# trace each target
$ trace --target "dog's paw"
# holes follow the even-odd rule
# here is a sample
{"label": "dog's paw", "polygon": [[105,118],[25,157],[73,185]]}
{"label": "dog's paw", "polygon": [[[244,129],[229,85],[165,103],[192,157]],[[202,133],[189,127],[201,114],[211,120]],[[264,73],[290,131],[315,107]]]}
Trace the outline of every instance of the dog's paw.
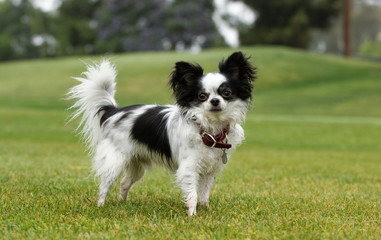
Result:
{"label": "dog's paw", "polygon": [[119,197],[119,201],[122,202],[126,202],[127,196],[120,195]]}
{"label": "dog's paw", "polygon": [[105,202],[105,200],[101,199],[98,200],[98,205],[97,203],[98,207],[100,207],[104,206]]}
{"label": "dog's paw", "polygon": [[200,202],[201,206],[205,207],[209,209],[209,201],[202,201]]}
{"label": "dog's paw", "polygon": [[187,207],[188,205],[188,216],[191,216],[196,215],[197,200],[197,196],[195,197],[194,197],[188,200]]}
{"label": "dog's paw", "polygon": [[189,208],[188,211],[188,216],[190,217],[194,215],[196,215],[196,207],[192,208]]}

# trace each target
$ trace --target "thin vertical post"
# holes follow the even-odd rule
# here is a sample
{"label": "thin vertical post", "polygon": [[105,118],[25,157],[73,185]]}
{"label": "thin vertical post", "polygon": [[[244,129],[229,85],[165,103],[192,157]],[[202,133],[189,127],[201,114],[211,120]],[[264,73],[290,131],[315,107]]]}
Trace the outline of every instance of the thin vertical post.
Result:
{"label": "thin vertical post", "polygon": [[346,57],[350,57],[351,53],[351,31],[350,20],[351,4],[350,0],[344,0],[344,56]]}

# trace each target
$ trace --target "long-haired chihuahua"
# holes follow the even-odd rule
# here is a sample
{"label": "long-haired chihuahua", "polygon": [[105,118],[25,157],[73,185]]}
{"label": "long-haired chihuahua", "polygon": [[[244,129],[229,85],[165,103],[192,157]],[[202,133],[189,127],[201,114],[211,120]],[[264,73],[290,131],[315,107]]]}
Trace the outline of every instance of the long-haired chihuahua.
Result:
{"label": "long-haired chihuahua", "polygon": [[68,98],[77,100],[71,108],[76,109],[71,118],[80,117],[80,132],[93,157],[93,168],[95,175],[100,178],[98,207],[103,205],[110,188],[123,173],[124,176],[120,184],[120,200],[125,201],[133,184],[143,177],[145,170],[150,168],[153,163],[160,164],[175,174],[176,181],[183,193],[190,217],[196,213],[197,202],[205,206],[209,207],[209,195],[217,173],[221,171],[236,147],[244,140],[244,132],[241,124],[244,120],[252,99],[253,82],[256,78],[256,69],[242,52],[236,52],[219,62],[219,71],[205,74],[199,65],[181,61],[176,63],[170,77],[169,85],[173,91],[176,100],[174,105],[135,105],[119,108],[115,100],[116,72],[115,67],[108,61],[104,60],[98,64],[88,67],[83,77],[76,78],[80,83],[68,91]]}

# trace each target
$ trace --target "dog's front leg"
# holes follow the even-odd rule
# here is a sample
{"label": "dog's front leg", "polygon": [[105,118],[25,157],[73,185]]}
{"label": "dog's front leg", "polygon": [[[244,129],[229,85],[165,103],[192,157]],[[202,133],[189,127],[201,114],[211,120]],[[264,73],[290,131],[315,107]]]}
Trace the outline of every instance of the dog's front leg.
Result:
{"label": "dog's front leg", "polygon": [[209,208],[209,196],[213,185],[215,180],[215,175],[211,174],[210,175],[202,176],[200,180],[199,192],[199,196],[201,205]]}
{"label": "dog's front leg", "polygon": [[186,160],[188,161],[183,161],[180,165],[176,173],[176,178],[177,182],[183,193],[188,209],[188,215],[191,216],[196,214],[197,200],[198,199],[197,192],[197,187],[198,183],[199,175],[196,170],[195,165],[195,161],[193,161],[189,159]]}

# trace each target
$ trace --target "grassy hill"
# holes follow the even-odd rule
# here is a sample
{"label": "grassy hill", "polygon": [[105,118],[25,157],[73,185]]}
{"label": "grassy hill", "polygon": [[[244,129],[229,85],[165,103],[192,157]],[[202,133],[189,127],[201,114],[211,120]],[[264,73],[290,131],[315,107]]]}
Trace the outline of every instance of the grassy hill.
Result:
{"label": "grassy hill", "polygon": [[[72,103],[63,100],[67,89],[77,83],[70,76],[79,76],[85,69],[83,62],[99,61],[101,57],[77,57],[0,63],[0,184],[0,229],[3,234],[0,238],[125,238],[216,238],[260,238],[313,239],[328,238],[381,239],[380,221],[381,153],[381,64],[318,54],[280,47],[255,47],[241,49],[252,57],[253,62],[258,68],[259,77],[255,84],[252,109],[249,113],[245,124],[246,142],[240,147],[217,180],[211,195],[211,210],[199,209],[198,215],[190,220],[186,215],[180,192],[173,183],[173,178],[160,168],[150,171],[134,188],[126,205],[117,201],[117,189],[113,189],[104,208],[96,208],[97,186],[90,173],[90,160],[72,132],[76,124],[65,125],[65,120],[70,113],[64,110]],[[201,63],[206,72],[217,71],[218,61],[232,53],[231,49],[215,49],[198,54],[174,53],[144,53],[107,56],[118,67],[117,100],[120,105],[143,103],[167,104],[174,102],[166,82],[175,62],[181,60]]]}
{"label": "grassy hill", "polygon": [[[284,48],[278,48],[261,47],[241,49],[252,57],[254,63],[258,68],[259,79],[256,83],[254,99],[254,104],[258,113],[281,113],[326,114],[360,116],[381,116],[381,109],[371,102],[380,102],[381,85],[379,81],[381,74],[380,64],[316,54]],[[15,107],[47,108],[51,109],[66,107],[68,103],[61,101],[67,88],[75,84],[75,80],[70,80],[69,76],[77,76],[85,69],[83,62],[90,63],[102,57],[73,57],[75,58],[54,59],[5,63],[0,64],[1,84],[7,86],[0,89],[1,103]],[[172,101],[167,84],[168,76],[175,62],[181,60],[198,62],[204,67],[206,72],[218,70],[217,66],[222,57],[228,56],[233,50],[227,49],[206,51],[202,54],[154,53],[131,54],[112,56],[107,56],[117,65],[119,73],[118,86],[118,99],[121,104],[128,104],[138,102],[149,102],[168,103]]]}

